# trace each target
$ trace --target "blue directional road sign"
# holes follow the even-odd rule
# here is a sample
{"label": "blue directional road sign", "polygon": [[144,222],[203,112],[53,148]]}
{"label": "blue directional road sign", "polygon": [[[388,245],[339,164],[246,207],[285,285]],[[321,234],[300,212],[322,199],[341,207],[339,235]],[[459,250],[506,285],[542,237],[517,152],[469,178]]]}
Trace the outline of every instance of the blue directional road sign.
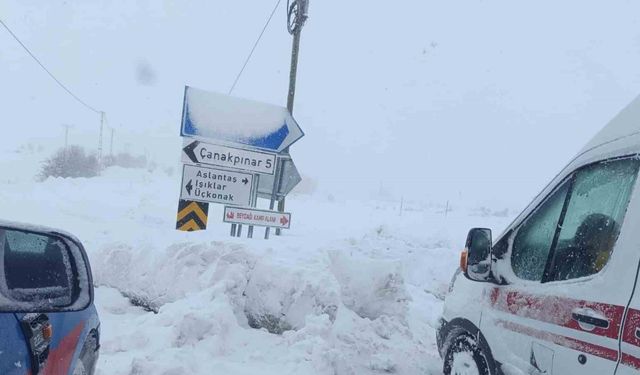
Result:
{"label": "blue directional road sign", "polygon": [[231,97],[226,95],[210,92],[187,86],[185,90],[181,131],[181,136],[215,140],[276,152],[280,152],[304,136],[303,132],[286,108],[249,100]]}

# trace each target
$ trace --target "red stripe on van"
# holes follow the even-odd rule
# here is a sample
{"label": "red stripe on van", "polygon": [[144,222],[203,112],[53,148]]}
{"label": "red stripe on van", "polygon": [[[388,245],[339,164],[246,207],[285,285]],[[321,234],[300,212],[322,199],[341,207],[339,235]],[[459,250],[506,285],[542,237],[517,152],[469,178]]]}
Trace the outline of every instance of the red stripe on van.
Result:
{"label": "red stripe on van", "polygon": [[623,353],[622,356],[621,360],[621,364],[631,367],[635,369],[640,369],[640,358],[635,357],[625,353]]}
{"label": "red stripe on van", "polygon": [[[640,328],[640,311],[635,309],[630,308],[627,313],[626,320],[622,337],[622,341],[628,344],[640,347],[640,339],[636,335],[636,329]],[[623,352],[622,354],[621,363],[624,365],[631,367],[635,369],[640,369],[640,358],[631,355]]]}
{"label": "red stripe on van", "polygon": [[[619,339],[619,332],[624,311],[624,307],[615,305],[572,299],[563,297],[536,295],[513,290],[505,290],[496,287],[491,292],[490,299],[492,308],[518,316],[536,320],[588,333],[615,339]],[[590,331],[584,330],[572,317],[572,311],[577,308],[589,308],[606,316],[610,323],[608,328],[595,328]]]}
{"label": "red stripe on van", "polygon": [[636,346],[640,347],[640,339],[636,335],[636,329],[640,327],[640,311],[635,309],[629,309],[627,314],[626,321],[623,334],[623,342]]}
{"label": "red stripe on van", "polygon": [[607,360],[616,361],[618,360],[618,350],[605,347],[593,344],[572,338],[543,331],[528,327],[516,323],[499,320],[497,324],[511,331],[515,332],[549,342],[552,342],[558,345],[576,350],[581,352],[590,354]]}

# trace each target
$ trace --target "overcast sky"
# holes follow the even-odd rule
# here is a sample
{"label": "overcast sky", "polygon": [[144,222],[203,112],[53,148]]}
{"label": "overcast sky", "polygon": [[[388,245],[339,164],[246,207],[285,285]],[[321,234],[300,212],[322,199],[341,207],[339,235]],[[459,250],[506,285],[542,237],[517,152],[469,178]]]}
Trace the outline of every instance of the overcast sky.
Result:
{"label": "overcast sky", "polygon": [[[480,0],[458,1],[363,1],[311,0],[309,20],[303,32],[295,115],[307,135],[291,149],[301,173],[316,178],[325,189],[373,192],[381,187],[398,196],[436,200],[470,197],[483,201],[501,199],[521,204],[538,191],[596,131],[640,92],[640,3],[636,1],[548,1],[524,2]],[[52,72],[90,105],[107,112],[109,125],[116,129],[116,148],[147,153],[164,164],[179,162],[179,130],[184,84],[226,94],[275,2],[271,1],[194,1],[0,0],[0,16],[49,68]],[[62,123],[74,124],[70,139],[97,148],[98,116],[75,102],[44,74],[7,33],[0,29],[0,116],[4,133],[0,142],[5,150],[29,142],[63,144]],[[286,33],[284,0],[233,95],[284,105],[286,101],[291,37]]]}

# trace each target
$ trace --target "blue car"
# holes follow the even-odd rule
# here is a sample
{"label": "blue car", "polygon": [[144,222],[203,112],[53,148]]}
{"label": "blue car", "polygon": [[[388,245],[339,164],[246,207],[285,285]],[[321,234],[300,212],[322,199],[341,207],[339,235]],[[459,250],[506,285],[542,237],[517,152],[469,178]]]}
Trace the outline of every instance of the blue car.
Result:
{"label": "blue car", "polygon": [[100,344],[100,323],[93,301],[94,295],[91,271],[86,253],[81,243],[72,235],[53,229],[10,223],[0,223],[0,375],[90,375],[94,373]]}

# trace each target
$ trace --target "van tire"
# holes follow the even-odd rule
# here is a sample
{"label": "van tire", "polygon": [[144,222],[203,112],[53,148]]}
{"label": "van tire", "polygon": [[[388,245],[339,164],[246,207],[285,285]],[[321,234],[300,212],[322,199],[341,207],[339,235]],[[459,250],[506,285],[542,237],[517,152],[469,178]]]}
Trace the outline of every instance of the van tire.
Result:
{"label": "van tire", "polygon": [[[478,375],[494,375],[491,370],[494,367],[490,361],[492,361],[480,348],[472,337],[466,334],[461,334],[453,339],[448,346],[446,354],[444,358],[443,373],[445,375],[468,375],[464,373],[460,373],[455,371],[456,366],[460,366],[460,363],[453,363],[460,360],[460,354],[467,354],[466,359],[470,361],[469,365],[475,366]],[[467,374],[474,374],[476,371],[472,371]]]}

